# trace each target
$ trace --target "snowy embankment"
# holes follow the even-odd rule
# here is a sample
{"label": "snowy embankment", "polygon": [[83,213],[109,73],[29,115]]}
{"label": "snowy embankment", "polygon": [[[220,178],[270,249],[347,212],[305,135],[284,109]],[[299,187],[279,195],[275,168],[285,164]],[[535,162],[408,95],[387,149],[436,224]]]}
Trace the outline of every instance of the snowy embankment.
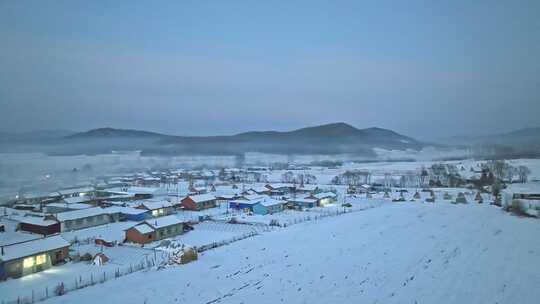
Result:
{"label": "snowy embankment", "polygon": [[102,303],[289,303],[537,303],[540,298],[540,241],[540,222],[536,219],[518,218],[489,205],[422,204],[415,202],[388,205],[319,221],[311,221],[248,239],[204,253],[198,261],[181,267],[172,267],[164,270],[141,272],[51,299],[47,303],[93,303],[99,298]]}

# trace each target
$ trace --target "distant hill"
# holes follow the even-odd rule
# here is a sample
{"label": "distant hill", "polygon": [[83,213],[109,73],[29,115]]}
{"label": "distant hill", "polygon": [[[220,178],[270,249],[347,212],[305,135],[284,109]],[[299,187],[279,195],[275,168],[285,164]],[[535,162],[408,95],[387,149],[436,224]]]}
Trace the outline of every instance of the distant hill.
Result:
{"label": "distant hill", "polygon": [[157,138],[166,137],[167,135],[152,132],[136,130],[126,129],[104,128],[97,128],[89,131],[67,135],[66,138],[71,139],[77,139],[100,138]]}
{"label": "distant hill", "polygon": [[540,127],[532,127],[530,128],[524,128],[509,132],[488,135],[482,136],[457,136],[449,139],[449,143],[460,144],[472,144],[476,145],[480,144],[501,145],[513,146],[514,145],[540,145]]}
{"label": "distant hill", "polygon": [[22,136],[7,136],[0,147],[0,151],[17,152],[41,152],[53,155],[69,155],[110,153],[114,151],[137,150],[146,155],[241,155],[246,152],[255,152],[281,154],[351,154],[365,156],[374,156],[373,148],[379,148],[399,150],[410,149],[420,149],[425,145],[412,138],[397,133],[393,131],[380,128],[359,129],[345,123],[332,123],[316,126],[303,128],[285,132],[271,131],[253,131],[227,136],[177,136],[139,130],[107,128],[101,128],[78,133],[66,131],[48,135],[24,136],[25,140],[17,142]]}
{"label": "distant hill", "polygon": [[76,150],[84,150],[83,143],[96,144],[99,150],[142,150],[144,154],[167,154],[172,155],[191,154],[236,155],[246,152],[253,152],[287,154],[327,154],[348,153],[364,155],[372,155],[374,147],[389,149],[419,149],[424,145],[414,139],[397,133],[393,131],[379,128],[358,129],[346,123],[333,123],[318,126],[303,128],[286,132],[270,131],[252,131],[229,136],[175,136],[137,130],[129,130],[106,128],[92,130],[67,136],[65,140],[70,143],[71,149],[78,145],[81,147]]}

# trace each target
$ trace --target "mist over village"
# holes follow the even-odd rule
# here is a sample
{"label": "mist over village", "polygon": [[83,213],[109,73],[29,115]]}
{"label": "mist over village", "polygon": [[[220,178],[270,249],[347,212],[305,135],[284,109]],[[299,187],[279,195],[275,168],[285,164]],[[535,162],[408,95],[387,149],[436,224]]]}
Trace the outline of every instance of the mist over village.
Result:
{"label": "mist over village", "polygon": [[540,296],[540,60],[540,3],[533,1],[404,1],[194,1],[129,2],[125,1],[0,1],[0,218],[0,304],[52,303],[274,303],[538,303]]}

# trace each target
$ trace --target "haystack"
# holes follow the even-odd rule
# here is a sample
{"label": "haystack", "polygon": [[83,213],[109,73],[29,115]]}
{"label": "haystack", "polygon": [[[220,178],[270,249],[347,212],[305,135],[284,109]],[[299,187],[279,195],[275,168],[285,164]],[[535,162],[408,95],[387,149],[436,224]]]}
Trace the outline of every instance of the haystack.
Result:
{"label": "haystack", "polygon": [[481,201],[483,200],[482,196],[480,192],[477,192],[475,197],[475,201]]}
{"label": "haystack", "polygon": [[456,203],[460,203],[467,204],[467,200],[464,193],[463,192],[459,192],[457,196],[455,201]]}
{"label": "haystack", "polygon": [[183,253],[180,258],[180,264],[185,264],[189,263],[198,259],[198,255],[197,251],[193,248],[187,248],[183,250]]}

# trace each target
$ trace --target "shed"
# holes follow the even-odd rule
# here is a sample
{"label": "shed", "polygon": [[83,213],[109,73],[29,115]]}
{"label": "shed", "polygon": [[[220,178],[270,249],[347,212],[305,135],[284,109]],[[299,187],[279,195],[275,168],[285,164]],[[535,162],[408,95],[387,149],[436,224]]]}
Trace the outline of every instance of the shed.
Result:
{"label": "shed", "polygon": [[192,195],[188,196],[181,200],[181,205],[184,209],[197,211],[200,210],[216,207],[216,197],[210,194],[200,194],[198,195]]}

